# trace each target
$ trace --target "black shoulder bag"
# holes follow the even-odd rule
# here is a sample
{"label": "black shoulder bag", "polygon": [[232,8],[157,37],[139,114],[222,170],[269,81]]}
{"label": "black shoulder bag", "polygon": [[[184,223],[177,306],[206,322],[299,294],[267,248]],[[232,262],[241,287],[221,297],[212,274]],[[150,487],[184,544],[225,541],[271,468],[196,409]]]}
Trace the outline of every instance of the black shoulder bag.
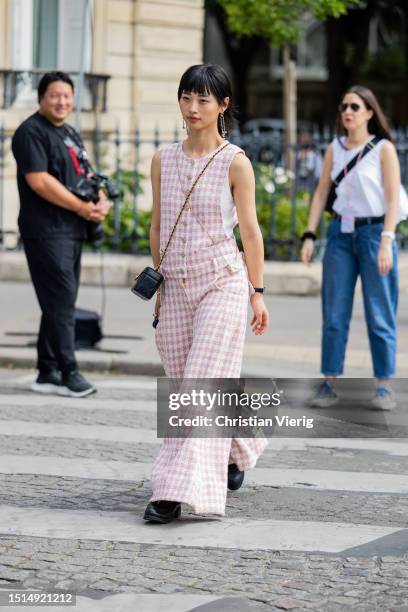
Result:
{"label": "black shoulder bag", "polygon": [[208,167],[217,155],[229,145],[229,143],[227,143],[215,152],[195,180],[193,184],[187,193],[184,203],[178,215],[158,265],[154,268],[148,266],[136,277],[135,282],[131,289],[134,294],[145,300],[151,299],[160,286],[164,278],[162,274],[158,271],[162,263],[182,214],[191,197],[192,193],[198,182]]}
{"label": "black shoulder bag", "polygon": [[375,137],[369,141],[364,148],[363,151],[356,155],[338,175],[335,179],[331,184],[330,190],[326,201],[325,210],[330,213],[334,212],[333,211],[333,205],[337,197],[336,193],[336,189],[340,183],[344,178],[349,171],[351,171],[358,161],[360,161],[369,151],[373,149],[380,140],[381,139],[377,137]]}

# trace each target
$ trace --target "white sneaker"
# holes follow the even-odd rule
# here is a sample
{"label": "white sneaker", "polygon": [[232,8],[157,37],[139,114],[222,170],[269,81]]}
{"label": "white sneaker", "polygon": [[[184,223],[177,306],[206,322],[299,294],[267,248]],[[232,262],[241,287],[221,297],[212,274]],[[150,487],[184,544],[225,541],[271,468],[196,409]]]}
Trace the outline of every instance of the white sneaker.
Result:
{"label": "white sneaker", "polygon": [[339,398],[332,386],[328,381],[324,380],[319,386],[317,391],[314,397],[309,401],[309,405],[313,407],[326,408],[333,406],[339,402]]}
{"label": "white sneaker", "polygon": [[394,393],[389,387],[378,387],[373,398],[372,397],[370,408],[375,410],[379,410],[388,411],[393,410],[397,405]]}

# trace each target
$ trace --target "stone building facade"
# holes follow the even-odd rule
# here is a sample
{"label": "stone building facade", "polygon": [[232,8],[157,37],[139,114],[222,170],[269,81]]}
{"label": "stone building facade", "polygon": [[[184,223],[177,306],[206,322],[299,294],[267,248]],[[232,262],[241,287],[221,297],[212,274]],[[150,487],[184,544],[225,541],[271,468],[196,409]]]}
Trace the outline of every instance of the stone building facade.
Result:
{"label": "stone building facade", "polygon": [[[105,138],[118,127],[122,135],[130,135],[138,128],[142,139],[152,139],[154,129],[159,128],[163,136],[173,134],[176,127],[181,128],[176,94],[178,81],[182,72],[191,64],[202,62],[203,56],[204,0],[91,0],[87,17],[85,46],[81,43],[85,0],[0,0],[0,125],[4,126],[5,141],[0,144],[0,181],[0,228],[13,231],[16,227],[18,200],[15,182],[15,165],[10,152],[11,135],[21,121],[36,109],[35,84],[40,70],[58,68],[74,73],[80,70],[80,57],[84,58],[84,69],[87,75],[82,101],[87,110],[80,113],[81,130],[85,136],[90,135],[97,125]],[[141,164],[146,166],[151,151],[147,145],[142,152]],[[129,154],[124,148],[124,158]]]}

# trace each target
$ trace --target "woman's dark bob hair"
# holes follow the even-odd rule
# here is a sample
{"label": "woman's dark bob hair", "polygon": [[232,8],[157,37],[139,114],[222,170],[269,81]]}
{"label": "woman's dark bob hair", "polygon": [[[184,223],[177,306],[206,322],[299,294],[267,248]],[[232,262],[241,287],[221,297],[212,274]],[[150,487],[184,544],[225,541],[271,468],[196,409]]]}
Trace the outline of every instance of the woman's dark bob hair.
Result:
{"label": "woman's dark bob hair", "polygon": [[[233,129],[234,121],[232,102],[232,90],[230,81],[223,67],[217,64],[202,64],[198,65],[194,65],[187,69],[182,76],[180,82],[178,89],[178,101],[184,92],[193,92],[197,94],[212,94],[217,100],[219,104],[223,104],[226,97],[230,98],[228,108],[224,112],[224,118],[227,131],[229,132]],[[222,135],[220,124],[220,119],[218,119],[218,132]]]}
{"label": "woman's dark bob hair", "polygon": [[[368,132],[380,138],[393,141],[390,131],[390,127],[383,111],[374,93],[369,89],[363,86],[356,85],[348,89],[342,96],[341,102],[348,93],[353,93],[359,96],[367,109],[373,111],[373,116],[368,122]],[[342,127],[343,133],[347,134],[347,130],[342,125],[339,113],[337,121],[337,132],[339,135]]]}

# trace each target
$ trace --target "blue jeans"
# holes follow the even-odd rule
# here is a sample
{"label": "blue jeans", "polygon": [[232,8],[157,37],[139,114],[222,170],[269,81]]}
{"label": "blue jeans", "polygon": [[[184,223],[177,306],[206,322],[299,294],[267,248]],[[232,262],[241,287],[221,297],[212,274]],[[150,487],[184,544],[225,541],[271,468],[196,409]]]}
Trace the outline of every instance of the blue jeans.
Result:
{"label": "blue jeans", "polygon": [[333,218],[328,229],[327,243],[323,261],[322,306],[323,322],[321,372],[327,376],[337,376],[343,373],[345,354],[352,311],[355,286],[359,274],[361,278],[365,316],[375,377],[380,379],[394,377],[396,362],[396,318],[398,299],[397,245],[393,241],[393,269],[385,276],[381,276],[378,271],[377,257],[381,239],[382,223],[356,226],[354,233],[341,233],[339,220]]}

